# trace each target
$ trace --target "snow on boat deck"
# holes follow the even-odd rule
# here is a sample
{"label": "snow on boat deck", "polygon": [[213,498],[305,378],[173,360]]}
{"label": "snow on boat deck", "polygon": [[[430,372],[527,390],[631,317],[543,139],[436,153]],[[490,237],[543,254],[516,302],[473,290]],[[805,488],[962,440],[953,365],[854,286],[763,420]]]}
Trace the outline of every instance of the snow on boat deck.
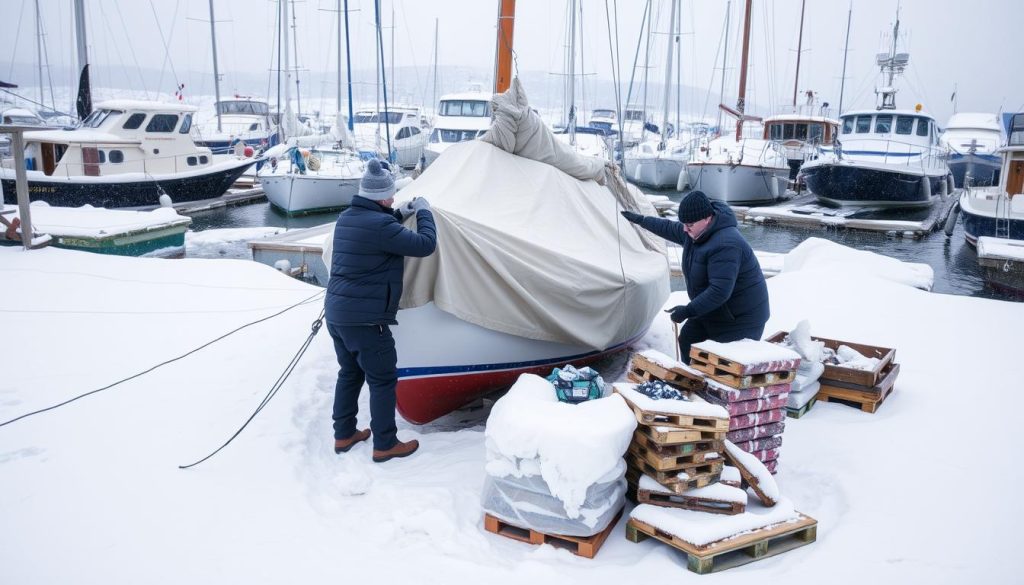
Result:
{"label": "snow on boat deck", "polygon": [[[479,499],[485,472],[483,424],[488,410],[462,411],[423,427],[399,422],[399,436],[422,441],[419,454],[383,465],[373,464],[365,443],[343,456],[333,454],[330,412],[337,366],[329,336],[321,333],[278,396],[234,443],[213,459],[190,471],[177,470],[221,444],[249,415],[308,332],[321,307],[315,301],[248,329],[170,366],[54,411],[0,428],[0,562],[6,583],[124,583],[357,581],[385,576],[387,582],[444,583],[659,582],[685,573],[685,560],[660,542],[629,543],[619,525],[593,562],[547,547],[531,547],[484,533]],[[787,330],[806,317],[817,335],[897,348],[902,370],[894,393],[873,416],[842,405],[820,404],[807,416],[786,423],[786,446],[777,478],[782,495],[820,522],[816,544],[714,576],[715,583],[785,582],[791,584],[891,582],[1010,582],[1016,580],[1015,544],[1024,509],[1006,487],[1021,484],[1024,472],[1016,462],[1024,445],[1015,408],[1020,381],[1010,367],[956,369],[968,351],[992,364],[1015,364],[1020,355],[1015,336],[1024,326],[1024,304],[931,293],[862,273],[867,263],[826,273],[810,263],[768,280],[773,315],[765,331]],[[251,321],[270,315],[320,291],[255,262],[227,260],[164,260],[112,257],[61,250],[0,249],[0,271],[9,283],[0,310],[0,329],[7,339],[0,383],[0,419],[5,420],[138,372]],[[673,354],[671,323],[660,313],[640,347]],[[996,470],[1000,482],[981,480],[977,470]],[[361,398],[360,428],[367,424],[367,392]],[[978,434],[985,446],[959,437]],[[686,298],[676,292],[668,306]]]}
{"label": "snow on boat deck", "polygon": [[933,231],[946,206],[942,200],[937,201],[932,205],[927,217],[921,220],[874,219],[851,216],[862,212],[866,209],[853,207],[833,208],[819,204],[813,195],[802,195],[790,201],[773,206],[763,207],[748,207],[734,206],[733,209],[739,221],[759,223],[765,222],[788,226],[804,227],[811,226],[827,226],[866,231],[887,232],[919,238]]}

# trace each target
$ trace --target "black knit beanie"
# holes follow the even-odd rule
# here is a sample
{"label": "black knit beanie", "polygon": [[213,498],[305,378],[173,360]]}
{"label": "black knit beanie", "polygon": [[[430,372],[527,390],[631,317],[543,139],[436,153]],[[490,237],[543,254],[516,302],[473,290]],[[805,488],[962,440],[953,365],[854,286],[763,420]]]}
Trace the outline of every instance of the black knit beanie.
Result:
{"label": "black knit beanie", "polygon": [[702,191],[692,191],[682,199],[679,205],[678,212],[678,220],[682,223],[693,223],[714,215],[714,210],[710,201]]}

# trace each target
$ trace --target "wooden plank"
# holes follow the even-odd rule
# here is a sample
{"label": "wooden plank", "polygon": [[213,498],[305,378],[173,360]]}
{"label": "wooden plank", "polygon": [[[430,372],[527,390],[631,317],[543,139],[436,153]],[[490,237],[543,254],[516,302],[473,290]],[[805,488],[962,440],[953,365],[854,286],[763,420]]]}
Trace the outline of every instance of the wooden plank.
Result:
{"label": "wooden plank", "polygon": [[[709,474],[693,477],[687,480],[681,480],[674,476],[670,478],[674,481],[668,482],[662,482],[657,480],[653,475],[647,474],[664,488],[676,494],[683,494],[691,490],[701,488],[719,482],[721,474],[720,472],[715,474]],[[631,464],[627,468],[626,476],[628,489],[627,493],[632,492],[632,499],[636,502],[636,493],[640,478],[646,472]],[[728,483],[726,484],[739,488],[741,484]],[[628,457],[626,462],[629,463]]]}
{"label": "wooden plank", "polygon": [[701,546],[691,544],[680,538],[641,521],[631,518],[626,524],[626,538],[632,542],[640,542],[650,537],[657,539],[686,554],[688,569],[693,572],[703,574],[724,570],[780,554],[811,543],[816,540],[817,521],[805,515],[799,513],[798,519],[794,522],[785,522],[767,527],[738,536],[717,541]]}
{"label": "wooden plank", "polygon": [[875,400],[864,400],[853,391],[838,389],[823,393],[821,391],[817,396],[817,400],[832,403],[839,403],[858,408],[867,413],[875,413],[888,396],[893,392],[894,388],[893,386],[879,398]]}
{"label": "wooden plank", "polygon": [[636,473],[642,473],[648,475],[662,485],[676,493],[682,493],[688,490],[706,486],[719,481],[724,465],[724,460],[712,461],[685,469],[686,479],[678,478],[679,471],[662,471],[655,468],[642,458],[631,452],[627,452],[626,457],[627,464],[631,466]]}
{"label": "wooden plank", "polygon": [[633,411],[638,421],[642,424],[648,425],[667,426],[682,428],[715,431],[729,431],[729,419],[703,416],[695,416],[678,414],[664,411],[650,410],[644,410],[631,401],[624,395],[620,394]]}
{"label": "wooden plank", "polygon": [[690,366],[703,373],[708,377],[718,382],[737,389],[744,389],[759,386],[767,386],[780,384],[791,383],[795,377],[795,372],[791,370],[779,372],[773,372],[743,375],[738,375],[719,368],[714,365],[691,358]]}
{"label": "wooden plank", "polygon": [[677,508],[723,515],[736,515],[745,511],[745,504],[738,502],[731,502],[709,498],[701,498],[685,494],[666,493],[639,488],[635,490],[637,502],[650,504],[665,507]]}
{"label": "wooden plank", "polygon": [[723,441],[726,437],[727,431],[716,431],[693,429],[681,429],[673,427],[663,427],[639,424],[636,431],[649,437],[656,443],[662,446],[697,442],[704,441]]}
{"label": "wooden plank", "polygon": [[[867,371],[841,367],[831,364],[824,364],[825,370],[819,380],[823,383],[828,380],[851,383],[861,386],[875,386],[881,378],[885,369],[895,358],[895,349],[812,336],[813,340],[823,342],[825,346],[835,351],[841,345],[845,345],[870,358],[876,358],[880,360],[873,370]],[[765,340],[774,343],[779,343],[783,341],[787,334],[786,332],[777,332]]]}
{"label": "wooden plank", "polygon": [[721,459],[721,453],[715,449],[678,455],[660,455],[656,450],[646,447],[634,442],[629,447],[629,452],[642,459],[658,471],[684,471],[690,468],[701,467],[717,459]]}
{"label": "wooden plank", "polygon": [[732,466],[737,468],[743,481],[751,488],[765,506],[774,506],[777,502],[765,493],[760,487],[758,479],[751,471],[746,468],[738,458],[732,456],[726,448],[724,454],[725,460]]}
{"label": "wooden plank", "polygon": [[856,392],[866,400],[876,399],[889,392],[894,385],[900,371],[900,364],[896,363],[891,363],[882,373],[882,377],[878,383],[874,386],[863,386],[847,382],[831,380],[821,382],[821,386],[827,386],[829,390],[836,389],[846,390]]}
{"label": "wooden plank", "polygon": [[764,373],[794,370],[799,366],[799,359],[769,361],[751,364],[744,364],[718,355],[709,351],[693,346],[690,351],[691,362],[697,360],[703,363],[714,365],[719,370],[741,376]]}
{"label": "wooden plank", "polygon": [[615,517],[603,531],[595,535],[587,537],[578,537],[543,533],[535,530],[519,527],[486,513],[484,519],[485,530],[492,533],[525,543],[534,545],[547,544],[568,550],[578,556],[591,559],[596,555],[609,535],[614,529],[622,515],[621,509]]}
{"label": "wooden plank", "polygon": [[664,445],[659,443],[641,429],[650,428],[639,425],[634,433],[632,441],[638,445],[655,452],[656,456],[661,457],[679,456],[702,452],[720,452],[724,447],[723,441],[719,440],[705,440]]}
{"label": "wooden plank", "polygon": [[681,389],[692,391],[703,389],[706,383],[701,375],[681,368],[667,368],[638,353],[632,356],[629,374],[631,379],[635,377],[641,381],[648,381],[656,379]]}

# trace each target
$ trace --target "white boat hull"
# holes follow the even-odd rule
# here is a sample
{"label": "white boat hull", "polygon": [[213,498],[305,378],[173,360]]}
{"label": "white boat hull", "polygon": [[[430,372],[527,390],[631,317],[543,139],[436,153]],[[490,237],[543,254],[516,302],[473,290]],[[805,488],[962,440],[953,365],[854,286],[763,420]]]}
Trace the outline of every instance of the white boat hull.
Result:
{"label": "white boat hull", "polygon": [[691,189],[702,191],[711,199],[734,205],[754,205],[774,203],[785,194],[788,181],[789,167],[756,166],[715,163],[692,162],[687,167]]}
{"label": "white boat hull", "polygon": [[631,182],[644,186],[660,189],[675,188],[681,173],[686,171],[686,161],[671,158],[653,157],[630,157],[626,156],[625,163],[626,178]]}
{"label": "white boat hull", "polygon": [[351,205],[352,197],[358,193],[360,178],[345,178],[313,175],[285,174],[261,175],[260,180],[269,202],[275,207],[289,214],[309,213],[343,208]]}

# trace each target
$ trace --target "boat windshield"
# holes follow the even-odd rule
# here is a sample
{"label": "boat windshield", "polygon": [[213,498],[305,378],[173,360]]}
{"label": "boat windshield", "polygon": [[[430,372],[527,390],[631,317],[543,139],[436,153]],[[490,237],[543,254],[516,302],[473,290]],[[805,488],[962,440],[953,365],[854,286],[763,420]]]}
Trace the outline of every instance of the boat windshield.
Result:
{"label": "boat windshield", "polygon": [[123,111],[117,110],[101,109],[103,110],[97,110],[90,114],[82,123],[82,127],[95,128],[99,127],[112,116],[123,114]]}
{"label": "boat windshield", "polygon": [[456,143],[471,140],[487,131],[479,130],[451,130],[435,128],[431,134],[430,139],[430,143]]}
{"label": "boat windshield", "polygon": [[1012,146],[1017,146],[1024,145],[1024,114],[1020,113],[1015,115],[1011,118],[1008,144]]}
{"label": "boat windshield", "polygon": [[377,123],[379,120],[381,123],[396,124],[401,122],[403,115],[401,112],[388,112],[386,118],[383,113],[369,112],[359,112],[354,115],[354,123]]}
{"label": "boat windshield", "polygon": [[267,104],[262,102],[250,101],[245,100],[243,101],[224,101],[216,103],[216,108],[219,113],[223,115],[231,114],[240,115],[269,115],[269,108]]}
{"label": "boat windshield", "polygon": [[603,118],[615,118],[615,113],[613,110],[605,109],[598,109],[593,111],[593,117],[598,118],[598,117]]}
{"label": "boat windshield", "polygon": [[644,112],[641,110],[626,110],[624,116],[627,121],[643,121],[644,117]]}
{"label": "boat windshield", "polygon": [[8,124],[18,125],[41,126],[44,122],[40,119],[32,116],[16,115],[3,115],[3,123]]}
{"label": "boat windshield", "polygon": [[491,115],[489,102],[480,100],[445,100],[440,102],[440,115],[445,116],[476,117],[488,117]]}

